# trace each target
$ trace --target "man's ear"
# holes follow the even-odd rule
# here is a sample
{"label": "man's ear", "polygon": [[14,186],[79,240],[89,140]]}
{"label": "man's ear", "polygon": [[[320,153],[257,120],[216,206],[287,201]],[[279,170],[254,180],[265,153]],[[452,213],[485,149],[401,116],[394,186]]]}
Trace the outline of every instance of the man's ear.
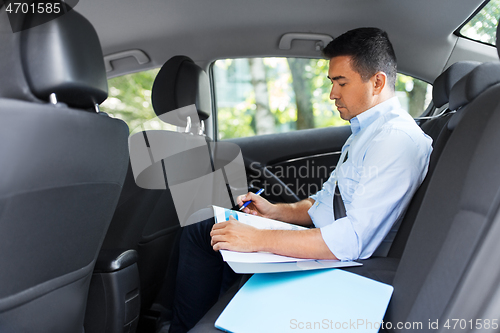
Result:
{"label": "man's ear", "polygon": [[383,72],[379,71],[372,77],[373,87],[373,94],[375,95],[379,95],[383,90],[387,82],[387,75]]}

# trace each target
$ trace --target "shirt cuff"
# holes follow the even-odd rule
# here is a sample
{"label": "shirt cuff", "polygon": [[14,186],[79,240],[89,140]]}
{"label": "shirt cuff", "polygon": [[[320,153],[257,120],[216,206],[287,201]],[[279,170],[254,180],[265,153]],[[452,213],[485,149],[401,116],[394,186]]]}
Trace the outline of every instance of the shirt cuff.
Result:
{"label": "shirt cuff", "polygon": [[348,261],[357,260],[360,254],[358,237],[348,216],[337,220],[333,223],[320,228],[322,238],[325,243],[333,254],[341,261]]}

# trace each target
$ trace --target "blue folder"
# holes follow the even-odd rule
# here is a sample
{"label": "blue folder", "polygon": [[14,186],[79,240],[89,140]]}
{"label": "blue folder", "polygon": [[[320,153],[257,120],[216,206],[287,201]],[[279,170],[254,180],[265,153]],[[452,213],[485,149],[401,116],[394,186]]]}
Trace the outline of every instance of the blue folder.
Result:
{"label": "blue folder", "polygon": [[224,331],[238,333],[268,333],[305,331],[310,332],[338,331],[347,332],[378,332],[391,297],[394,287],[352,273],[337,269],[260,274],[254,274],[238,292],[224,310],[215,323],[215,327]]}

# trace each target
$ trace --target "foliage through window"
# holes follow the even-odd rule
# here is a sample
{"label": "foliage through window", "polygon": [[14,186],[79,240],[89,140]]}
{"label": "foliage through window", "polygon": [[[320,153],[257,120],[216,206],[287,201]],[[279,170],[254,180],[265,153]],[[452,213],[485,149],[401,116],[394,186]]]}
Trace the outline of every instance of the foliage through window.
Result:
{"label": "foliage through window", "polygon": [[[331,84],[327,77],[328,67],[328,59],[280,58],[250,58],[248,59],[231,59],[217,60],[213,67],[215,82],[219,139],[224,139],[274,133],[288,132],[294,130],[348,125],[349,123],[341,119],[333,101],[329,99]],[[398,73],[396,91],[402,105],[414,117],[421,115],[430,101],[432,87],[425,82]]]}
{"label": "foliage through window", "polygon": [[101,104],[101,110],[107,113],[112,117],[124,120],[127,124],[131,133],[136,131],[149,130],[177,130],[175,126],[167,124],[157,119],[151,104],[151,92],[154,80],[160,69],[149,70],[125,75],[113,78],[108,80],[108,86],[109,96],[107,100]]}
{"label": "foliage through window", "polygon": [[498,23],[498,19],[500,15],[500,0],[491,0],[468,22],[460,29],[460,34],[471,39],[494,45],[496,38],[496,32]]}

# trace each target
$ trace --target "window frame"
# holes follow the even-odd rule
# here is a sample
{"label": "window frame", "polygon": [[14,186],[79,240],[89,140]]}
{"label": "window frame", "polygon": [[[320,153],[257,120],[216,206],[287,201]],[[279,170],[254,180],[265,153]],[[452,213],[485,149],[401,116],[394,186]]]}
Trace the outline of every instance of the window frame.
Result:
{"label": "window frame", "polygon": [[460,32],[462,28],[472,20],[491,0],[485,0],[465,21],[452,33],[458,37],[462,38],[478,43],[494,47],[496,47],[495,45],[468,37],[464,35]]}

